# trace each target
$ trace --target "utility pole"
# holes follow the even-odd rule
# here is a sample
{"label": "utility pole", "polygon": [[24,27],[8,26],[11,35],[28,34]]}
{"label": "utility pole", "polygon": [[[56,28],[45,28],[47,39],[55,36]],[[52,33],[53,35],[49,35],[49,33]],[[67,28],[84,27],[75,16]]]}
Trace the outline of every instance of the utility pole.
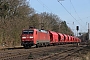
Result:
{"label": "utility pole", "polygon": [[88,35],[87,46],[90,46],[90,26],[88,22]]}
{"label": "utility pole", "polygon": [[90,27],[88,22],[88,40],[90,40]]}

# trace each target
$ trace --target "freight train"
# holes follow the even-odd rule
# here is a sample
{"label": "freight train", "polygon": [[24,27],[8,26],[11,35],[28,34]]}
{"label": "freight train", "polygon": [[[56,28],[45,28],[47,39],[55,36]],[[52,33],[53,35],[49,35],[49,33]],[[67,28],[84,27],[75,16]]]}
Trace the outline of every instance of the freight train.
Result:
{"label": "freight train", "polygon": [[37,46],[35,47],[44,46],[49,46],[47,45],[51,46],[49,45],[63,44],[67,44],[67,43],[71,44],[76,43],[78,44],[82,41],[77,37],[76,37],[64,34],[55,32],[53,31],[47,30],[49,31],[36,29],[34,28],[29,28],[31,29],[26,29],[22,30],[21,39],[21,45],[25,47],[23,48],[30,48],[32,46]]}

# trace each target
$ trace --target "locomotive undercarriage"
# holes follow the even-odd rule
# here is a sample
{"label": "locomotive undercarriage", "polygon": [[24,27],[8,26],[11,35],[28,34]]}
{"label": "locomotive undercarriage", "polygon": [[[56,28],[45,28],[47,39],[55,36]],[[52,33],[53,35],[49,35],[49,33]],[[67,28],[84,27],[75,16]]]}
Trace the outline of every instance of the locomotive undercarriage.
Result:
{"label": "locomotive undercarriage", "polygon": [[36,48],[43,46],[45,46],[45,47],[51,44],[48,42],[40,42],[36,44]]}
{"label": "locomotive undercarriage", "polygon": [[23,48],[29,48],[34,45],[33,41],[25,41],[20,44],[23,46],[25,47]]}

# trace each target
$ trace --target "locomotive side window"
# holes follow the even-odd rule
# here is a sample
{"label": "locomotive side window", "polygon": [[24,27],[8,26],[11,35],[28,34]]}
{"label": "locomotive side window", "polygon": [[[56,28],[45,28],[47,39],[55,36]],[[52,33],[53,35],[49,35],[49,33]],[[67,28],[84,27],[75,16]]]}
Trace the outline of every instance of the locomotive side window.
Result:
{"label": "locomotive side window", "polygon": [[33,34],[33,30],[25,30],[21,33],[26,34]]}
{"label": "locomotive side window", "polygon": [[50,40],[52,41],[53,40],[53,36],[50,32]]}
{"label": "locomotive side window", "polygon": [[36,33],[37,35],[37,30]]}

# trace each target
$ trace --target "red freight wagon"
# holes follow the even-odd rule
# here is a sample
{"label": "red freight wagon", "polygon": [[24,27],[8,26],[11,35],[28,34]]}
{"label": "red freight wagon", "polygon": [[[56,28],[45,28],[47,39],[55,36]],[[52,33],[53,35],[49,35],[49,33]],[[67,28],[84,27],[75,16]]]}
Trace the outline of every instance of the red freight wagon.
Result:
{"label": "red freight wagon", "polygon": [[51,44],[58,43],[58,34],[56,32],[50,31],[49,30],[50,36],[50,42]]}
{"label": "red freight wagon", "polygon": [[59,33],[58,34],[58,40],[60,43],[64,42],[64,38],[63,34]]}
{"label": "red freight wagon", "polygon": [[71,36],[71,42],[73,42],[73,36]]}
{"label": "red freight wagon", "polygon": [[69,43],[73,42],[70,40],[72,39],[71,36],[68,35],[68,43]]}
{"label": "red freight wagon", "polygon": [[73,41],[72,41],[74,44],[75,39],[73,36]]}
{"label": "red freight wagon", "polygon": [[49,32],[44,30],[32,29],[27,29],[29,30],[24,30],[22,31],[21,40],[21,45],[22,45],[26,48],[30,47],[34,45],[37,45],[35,46],[40,45],[46,45],[50,43],[50,41]]}
{"label": "red freight wagon", "polygon": [[74,41],[76,44],[77,40],[77,37],[75,37]]}
{"label": "red freight wagon", "polygon": [[76,36],[76,42],[78,42],[78,38]]}
{"label": "red freight wagon", "polygon": [[80,43],[82,41],[78,38],[77,37],[77,42]]}
{"label": "red freight wagon", "polygon": [[62,34],[64,35],[64,42],[67,43],[68,41],[68,36],[66,34]]}
{"label": "red freight wagon", "polygon": [[75,43],[75,37],[73,37],[73,41],[71,42]]}

